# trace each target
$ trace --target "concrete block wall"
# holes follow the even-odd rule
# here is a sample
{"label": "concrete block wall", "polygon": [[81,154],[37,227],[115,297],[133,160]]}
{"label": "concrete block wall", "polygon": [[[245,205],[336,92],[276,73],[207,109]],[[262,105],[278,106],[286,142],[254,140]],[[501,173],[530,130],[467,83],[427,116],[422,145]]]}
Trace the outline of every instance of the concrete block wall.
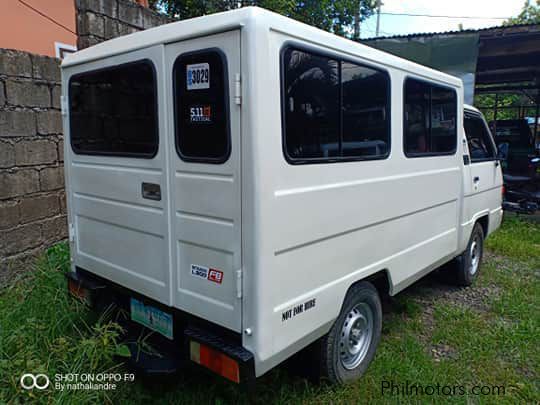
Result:
{"label": "concrete block wall", "polygon": [[[59,60],[14,50],[0,49],[0,289],[16,276],[30,268],[35,258],[42,250],[67,237],[66,210],[63,167],[63,142],[60,103],[60,77]],[[116,37],[170,22],[168,17],[158,14],[129,0],[75,0],[79,49]]]}
{"label": "concrete block wall", "polygon": [[64,189],[62,124],[60,106],[60,80],[59,59],[12,50],[0,49],[0,287],[13,276],[17,268],[29,266],[32,259],[43,249],[67,237],[65,196]]}
{"label": "concrete block wall", "polygon": [[168,17],[157,13],[132,1],[126,0],[76,0],[77,17],[78,49],[82,49],[96,44],[105,40],[164,24],[173,21]]}
{"label": "concrete block wall", "polygon": [[[64,188],[62,119],[60,108],[60,71],[58,59],[7,49],[0,49],[0,288],[8,283],[13,276],[28,268],[34,259],[42,250],[67,237],[66,205]],[[82,49],[109,39],[170,22],[169,18],[128,0],[76,0],[78,48]]]}

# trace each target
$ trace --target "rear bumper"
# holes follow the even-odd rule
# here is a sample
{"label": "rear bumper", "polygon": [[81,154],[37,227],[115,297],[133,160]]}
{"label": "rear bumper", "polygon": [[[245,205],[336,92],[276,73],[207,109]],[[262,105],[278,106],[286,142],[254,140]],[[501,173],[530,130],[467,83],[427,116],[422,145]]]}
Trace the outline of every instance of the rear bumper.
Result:
{"label": "rear bumper", "polygon": [[[130,349],[131,355],[130,365],[147,374],[153,374],[174,373],[188,365],[193,365],[207,369],[215,365],[215,359],[210,359],[210,363],[193,361],[193,342],[197,342],[195,346],[205,348],[205,353],[214,353],[227,360],[238,365],[238,378],[233,378],[234,382],[245,383],[253,381],[255,377],[254,358],[252,353],[241,346],[241,335],[177,309],[163,305],[149,298],[97,276],[85,270],[77,268],[76,272],[67,273],[68,288],[71,293],[81,299],[96,312],[101,313],[112,306],[123,311],[117,311],[126,315],[117,319],[126,332],[124,339]],[[170,339],[135,322],[130,319],[130,301],[132,297],[159,310],[171,315],[173,319],[173,338]],[[136,343],[142,335],[149,335],[147,342],[158,352],[158,356],[143,353],[136,347]],[[230,379],[226,374],[220,373]],[[216,373],[216,367],[212,370]]]}

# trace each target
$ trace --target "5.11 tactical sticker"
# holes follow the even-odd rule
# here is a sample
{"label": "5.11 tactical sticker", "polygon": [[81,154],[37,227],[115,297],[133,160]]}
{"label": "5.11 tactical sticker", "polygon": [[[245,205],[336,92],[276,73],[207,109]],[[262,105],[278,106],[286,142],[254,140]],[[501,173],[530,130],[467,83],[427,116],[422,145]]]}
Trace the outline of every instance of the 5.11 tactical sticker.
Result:
{"label": "5.11 tactical sticker", "polygon": [[190,115],[190,123],[201,123],[205,122],[208,123],[212,122],[212,109],[210,105],[199,105],[195,106],[191,106],[189,111]]}
{"label": "5.11 tactical sticker", "polygon": [[192,64],[186,66],[186,76],[187,90],[209,89],[210,85],[210,69],[208,63],[200,63],[198,64]]}

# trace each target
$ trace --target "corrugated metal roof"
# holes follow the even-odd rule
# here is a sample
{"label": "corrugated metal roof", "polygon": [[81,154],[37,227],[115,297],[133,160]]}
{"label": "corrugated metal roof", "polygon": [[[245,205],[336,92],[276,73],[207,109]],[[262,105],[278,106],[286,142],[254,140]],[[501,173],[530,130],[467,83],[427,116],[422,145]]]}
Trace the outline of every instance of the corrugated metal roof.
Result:
{"label": "corrugated metal roof", "polygon": [[532,32],[540,32],[540,24],[530,24],[503,25],[477,29],[469,29],[438,32],[415,33],[409,34],[385,36],[374,37],[361,40],[360,42],[388,39],[401,39],[405,38],[410,39],[420,37],[425,37],[443,35],[455,35],[475,33],[480,33],[482,36],[489,35],[489,31],[493,31],[493,34],[499,35],[514,34],[518,34]]}

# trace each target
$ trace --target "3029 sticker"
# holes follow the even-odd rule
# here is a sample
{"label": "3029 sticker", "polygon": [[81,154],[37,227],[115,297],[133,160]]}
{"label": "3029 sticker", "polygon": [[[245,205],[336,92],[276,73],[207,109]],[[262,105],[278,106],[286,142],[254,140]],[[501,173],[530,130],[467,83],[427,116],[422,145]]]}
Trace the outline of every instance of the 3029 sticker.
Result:
{"label": "3029 sticker", "polygon": [[208,63],[201,63],[195,64],[187,65],[186,70],[186,76],[187,90],[209,89],[210,85],[210,68]]}

